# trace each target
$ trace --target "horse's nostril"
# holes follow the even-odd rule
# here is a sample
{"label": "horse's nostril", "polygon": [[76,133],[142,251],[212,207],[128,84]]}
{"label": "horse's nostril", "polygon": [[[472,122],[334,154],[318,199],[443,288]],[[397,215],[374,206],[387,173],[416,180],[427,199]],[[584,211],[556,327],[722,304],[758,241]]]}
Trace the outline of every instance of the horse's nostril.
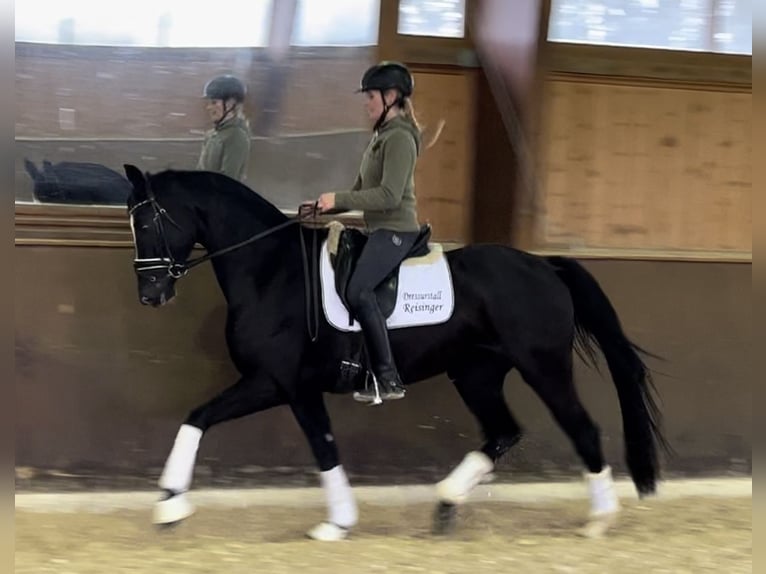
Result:
{"label": "horse's nostril", "polygon": [[141,296],[140,298],[140,302],[144,305],[146,305],[150,304],[149,298],[146,296]]}

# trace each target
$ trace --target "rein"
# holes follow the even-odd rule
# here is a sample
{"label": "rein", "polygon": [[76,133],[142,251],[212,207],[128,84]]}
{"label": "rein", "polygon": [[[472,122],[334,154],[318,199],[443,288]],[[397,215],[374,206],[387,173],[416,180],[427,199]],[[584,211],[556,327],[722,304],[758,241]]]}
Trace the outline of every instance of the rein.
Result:
{"label": "rein", "polygon": [[[179,230],[181,228],[158,202],[147,179],[146,184],[147,198],[133,206],[128,213],[132,216],[139,208],[150,205],[155,213],[155,223],[165,251],[165,257],[142,259],[134,258],[134,268],[137,274],[165,268],[169,276],[178,279],[184,276],[193,268],[216,257],[232,252],[255,242],[292,225],[309,220],[315,223],[318,212],[317,204],[304,204],[300,206],[296,217],[256,234],[245,240],[199,257],[180,262],[175,259],[168,243],[162,219],[166,219]],[[312,343],[318,340],[319,321],[318,302],[319,295],[317,266],[318,256],[317,233],[316,225],[312,230],[311,270],[309,270],[308,255],[302,226],[299,227],[306,307],[307,330]]]}
{"label": "rein", "polygon": [[[303,228],[299,227],[305,290],[304,288],[306,307],[307,332],[312,343],[318,341],[319,321],[319,275],[317,270],[318,260],[317,229],[315,224],[312,229],[311,271],[309,271],[308,258],[305,241],[303,234]],[[308,206],[308,211],[312,220],[316,221],[317,208],[316,204]],[[313,313],[313,329],[310,315]],[[299,217],[301,212],[299,207]]]}
{"label": "rein", "polygon": [[249,238],[240,242],[214,252],[186,261],[183,265],[185,274],[192,268],[213,258],[228,253],[255,242],[291,225],[302,222],[302,218],[295,218],[282,223],[274,227],[268,229]]}

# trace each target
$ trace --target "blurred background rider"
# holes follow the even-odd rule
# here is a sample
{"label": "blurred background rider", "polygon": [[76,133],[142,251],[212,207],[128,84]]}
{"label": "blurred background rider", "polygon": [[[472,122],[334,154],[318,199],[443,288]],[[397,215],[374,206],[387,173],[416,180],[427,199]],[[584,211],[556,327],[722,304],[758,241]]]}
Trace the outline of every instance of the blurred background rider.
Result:
{"label": "blurred background rider", "polygon": [[246,93],[246,87],[239,79],[231,75],[223,75],[211,79],[204,87],[203,96],[206,100],[205,107],[213,123],[213,128],[206,133],[198,163],[196,169],[223,173],[234,179],[241,181],[245,180],[250,152],[251,135],[248,121],[243,112],[243,105]]}

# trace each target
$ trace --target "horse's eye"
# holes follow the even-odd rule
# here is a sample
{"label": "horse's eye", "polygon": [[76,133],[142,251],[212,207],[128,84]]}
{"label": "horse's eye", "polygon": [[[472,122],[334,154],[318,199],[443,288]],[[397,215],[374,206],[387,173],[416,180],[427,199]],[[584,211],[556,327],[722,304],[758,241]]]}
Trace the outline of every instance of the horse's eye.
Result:
{"label": "horse's eye", "polygon": [[156,276],[152,275],[150,276],[148,276],[148,278],[149,282],[154,283],[158,280],[157,279]]}

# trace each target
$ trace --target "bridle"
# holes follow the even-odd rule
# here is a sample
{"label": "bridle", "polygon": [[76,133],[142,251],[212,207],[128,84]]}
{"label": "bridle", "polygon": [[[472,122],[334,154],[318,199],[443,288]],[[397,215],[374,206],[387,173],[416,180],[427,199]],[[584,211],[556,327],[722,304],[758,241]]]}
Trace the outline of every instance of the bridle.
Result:
{"label": "bridle", "polygon": [[[153,221],[162,245],[164,256],[153,258],[134,258],[134,269],[139,274],[162,269],[166,270],[167,274],[175,279],[183,277],[192,268],[211,259],[238,249],[292,225],[308,219],[305,213],[299,212],[298,217],[291,219],[266,230],[238,243],[205,255],[184,261],[178,261],[174,256],[168,242],[163,221],[166,220],[180,231],[181,228],[158,202],[147,179],[146,181],[146,199],[134,205],[127,213],[131,216],[139,209],[149,205],[154,211]],[[316,206],[310,206],[309,216],[316,216]]]}
{"label": "bridle", "polygon": [[[154,212],[153,222],[165,256],[150,258],[138,258],[138,245],[133,264],[136,274],[152,282],[156,281],[155,273],[163,269],[171,278],[178,279],[184,276],[193,268],[207,261],[246,246],[292,225],[311,220],[315,223],[318,212],[317,203],[300,205],[297,216],[254,235],[245,240],[202,256],[182,261],[175,258],[168,242],[164,224],[165,220],[178,229],[182,229],[158,202],[148,179],[145,179],[147,198],[137,203],[127,211],[131,218],[137,210],[146,207],[151,207]],[[313,226],[312,257],[312,274],[308,268],[308,256],[302,229],[299,227],[301,242],[307,309],[307,326],[312,343],[317,340],[318,330],[318,275],[316,271],[317,255],[316,226]],[[314,329],[308,317],[313,307]]]}

